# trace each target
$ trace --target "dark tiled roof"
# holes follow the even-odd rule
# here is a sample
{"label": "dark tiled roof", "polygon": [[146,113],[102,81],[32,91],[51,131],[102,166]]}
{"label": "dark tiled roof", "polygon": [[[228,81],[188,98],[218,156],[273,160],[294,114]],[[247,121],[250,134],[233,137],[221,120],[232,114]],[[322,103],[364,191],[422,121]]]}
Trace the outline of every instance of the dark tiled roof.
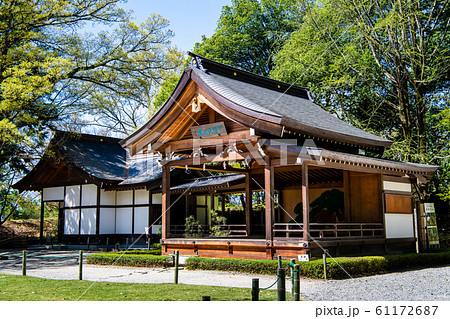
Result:
{"label": "dark tiled roof", "polygon": [[239,181],[244,181],[246,175],[240,174],[227,174],[223,175],[203,177],[186,180],[185,183],[175,186],[171,187],[171,191],[183,190],[188,188],[194,190],[198,188],[218,187],[225,186],[229,186],[230,184],[234,184]]}
{"label": "dark tiled roof", "polygon": [[122,181],[124,178],[124,171],[126,163],[126,152],[118,143],[119,139],[107,138],[100,136],[81,134],[67,136],[61,137],[60,142],[55,143],[62,155],[68,162],[84,171],[90,175],[101,180],[116,181]]}
{"label": "dark tiled roof", "polygon": [[314,136],[339,140],[343,142],[379,146],[389,146],[391,141],[362,130],[347,123],[324,110],[309,98],[309,93],[306,89],[284,83],[236,69],[204,58],[193,55],[201,63],[201,67],[191,66],[193,72],[210,88],[225,99],[246,109],[253,116],[271,116],[280,119],[280,123],[290,129]]}
{"label": "dark tiled roof", "polygon": [[151,155],[143,156],[138,155],[132,157],[128,159],[128,169],[126,179],[122,181],[119,185],[127,185],[144,184],[153,181],[162,177],[162,168],[158,165],[157,160],[160,158],[157,156],[149,156]]}

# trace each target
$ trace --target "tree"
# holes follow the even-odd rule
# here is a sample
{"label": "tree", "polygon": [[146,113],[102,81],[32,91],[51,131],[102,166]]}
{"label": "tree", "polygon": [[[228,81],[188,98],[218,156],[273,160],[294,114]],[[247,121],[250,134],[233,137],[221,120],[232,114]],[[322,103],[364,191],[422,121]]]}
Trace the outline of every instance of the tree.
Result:
{"label": "tree", "polygon": [[[319,101],[339,111],[345,116],[394,139],[401,147],[396,148],[397,154],[390,153],[402,159],[426,162],[430,159],[427,148],[427,113],[430,109],[432,99],[448,87],[450,60],[450,36],[448,32],[450,21],[450,8],[447,1],[367,0],[327,0],[308,11],[300,29],[294,33],[275,59],[276,67],[272,73],[273,77],[303,85],[311,85],[318,93]],[[382,127],[377,127],[375,123],[382,123]],[[372,121],[374,117],[382,120]]]}
{"label": "tree", "polygon": [[215,33],[209,38],[203,36],[202,42],[195,45],[194,52],[207,58],[240,68],[244,70],[267,76],[273,66],[273,58],[288,37],[297,27],[298,12],[295,0],[232,0],[231,5],[223,7]]}
{"label": "tree", "polygon": [[[0,3],[0,180],[7,186],[22,172],[26,171],[42,151],[52,129],[69,125],[74,128],[91,123],[101,113],[128,112],[129,108],[142,108],[149,105],[158,85],[178,70],[181,64],[181,53],[170,45],[171,31],[167,29],[168,21],[158,15],[151,15],[144,23],[137,25],[131,21],[131,14],[117,7],[118,0],[93,0],[89,1],[71,0],[5,0]],[[97,34],[77,33],[89,22],[104,30]],[[123,134],[138,122],[131,121],[123,125]],[[107,130],[118,126],[109,122]],[[119,116],[111,121],[120,121],[124,118]]]}

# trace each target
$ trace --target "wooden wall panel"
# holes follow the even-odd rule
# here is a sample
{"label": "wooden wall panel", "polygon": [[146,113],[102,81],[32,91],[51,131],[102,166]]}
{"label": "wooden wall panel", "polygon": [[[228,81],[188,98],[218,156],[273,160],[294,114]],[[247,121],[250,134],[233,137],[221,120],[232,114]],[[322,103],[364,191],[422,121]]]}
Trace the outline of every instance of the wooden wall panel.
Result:
{"label": "wooden wall panel", "polygon": [[297,216],[294,212],[294,209],[297,204],[302,201],[302,193],[300,188],[298,189],[290,189],[282,190],[282,206],[285,210],[281,210],[281,222],[287,223],[289,221]]}
{"label": "wooden wall panel", "polygon": [[350,210],[351,214],[350,218],[350,222],[381,222],[380,211],[380,200],[378,175],[374,174],[361,173],[357,172],[349,172],[349,181],[350,203]]}
{"label": "wooden wall panel", "polygon": [[386,208],[386,212],[389,213],[411,213],[413,212],[411,196],[392,195],[386,194],[385,196]]}

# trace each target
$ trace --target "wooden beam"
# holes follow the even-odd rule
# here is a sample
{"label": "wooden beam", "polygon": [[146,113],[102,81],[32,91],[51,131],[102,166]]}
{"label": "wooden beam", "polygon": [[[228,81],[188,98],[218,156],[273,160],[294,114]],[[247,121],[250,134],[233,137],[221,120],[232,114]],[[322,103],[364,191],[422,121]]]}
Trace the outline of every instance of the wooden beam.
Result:
{"label": "wooden beam", "polygon": [[302,193],[303,215],[303,240],[306,244],[309,240],[309,195],[308,174],[308,166],[307,162],[303,162],[302,167]]}
{"label": "wooden beam", "polygon": [[[204,169],[207,171],[220,172],[225,173],[229,173],[231,172],[235,173],[248,174],[248,171],[244,169],[237,169],[230,167],[226,169],[223,169],[215,168],[219,166],[208,166]],[[187,168],[191,170],[199,170],[203,171],[203,167],[193,166],[189,166],[188,164]],[[179,166],[173,165],[175,166],[170,166],[172,167],[182,169],[186,169],[186,166]]]}
{"label": "wooden beam", "polygon": [[162,230],[161,239],[164,240],[170,236],[170,167],[165,164],[162,168]]}
{"label": "wooden beam", "polygon": [[234,132],[222,137],[218,138],[192,139],[182,140],[178,140],[159,145],[150,149],[153,151],[162,150],[170,147],[170,152],[176,152],[188,150],[192,150],[193,148],[204,147],[209,147],[221,145],[227,145],[231,143],[243,143],[248,141],[253,142],[257,142],[259,138],[258,136],[251,136],[248,130],[244,131]]}
{"label": "wooden beam", "polygon": [[43,197],[43,191],[41,191],[41,204],[40,221],[40,241],[42,245],[44,238],[44,219],[45,203]]}
{"label": "wooden beam", "polygon": [[266,165],[264,168],[264,180],[265,202],[265,230],[266,234],[265,236],[267,241],[272,241],[273,237],[272,231],[273,223],[274,201],[273,203],[274,183],[274,169],[272,165],[271,167],[271,162],[270,158],[266,158]]}
{"label": "wooden beam", "polygon": [[[244,152],[242,153],[231,153],[230,156],[222,157],[221,155],[209,154],[208,153],[208,157],[201,157],[197,159],[189,158],[177,160],[172,160],[168,162],[165,166],[171,166],[169,167],[178,166],[185,167],[186,165],[201,165],[205,163],[219,162],[230,161],[241,161],[245,160],[248,156],[251,157],[251,153]],[[194,160],[196,163],[194,164]]]}
{"label": "wooden beam", "polygon": [[246,174],[245,179],[245,195],[246,199],[245,212],[245,216],[246,228],[247,236],[251,236],[251,227],[252,207],[252,196],[251,183],[251,179],[249,174]]}

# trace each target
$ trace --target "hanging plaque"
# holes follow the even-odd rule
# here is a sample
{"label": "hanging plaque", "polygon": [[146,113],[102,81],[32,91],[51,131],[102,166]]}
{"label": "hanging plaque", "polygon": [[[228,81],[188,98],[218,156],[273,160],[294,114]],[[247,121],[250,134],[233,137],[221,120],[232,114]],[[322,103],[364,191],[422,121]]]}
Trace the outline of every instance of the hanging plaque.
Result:
{"label": "hanging plaque", "polygon": [[193,126],[191,127],[191,131],[194,139],[208,138],[213,137],[224,136],[228,134],[225,127],[224,122],[215,122],[217,123],[204,124],[206,125]]}

